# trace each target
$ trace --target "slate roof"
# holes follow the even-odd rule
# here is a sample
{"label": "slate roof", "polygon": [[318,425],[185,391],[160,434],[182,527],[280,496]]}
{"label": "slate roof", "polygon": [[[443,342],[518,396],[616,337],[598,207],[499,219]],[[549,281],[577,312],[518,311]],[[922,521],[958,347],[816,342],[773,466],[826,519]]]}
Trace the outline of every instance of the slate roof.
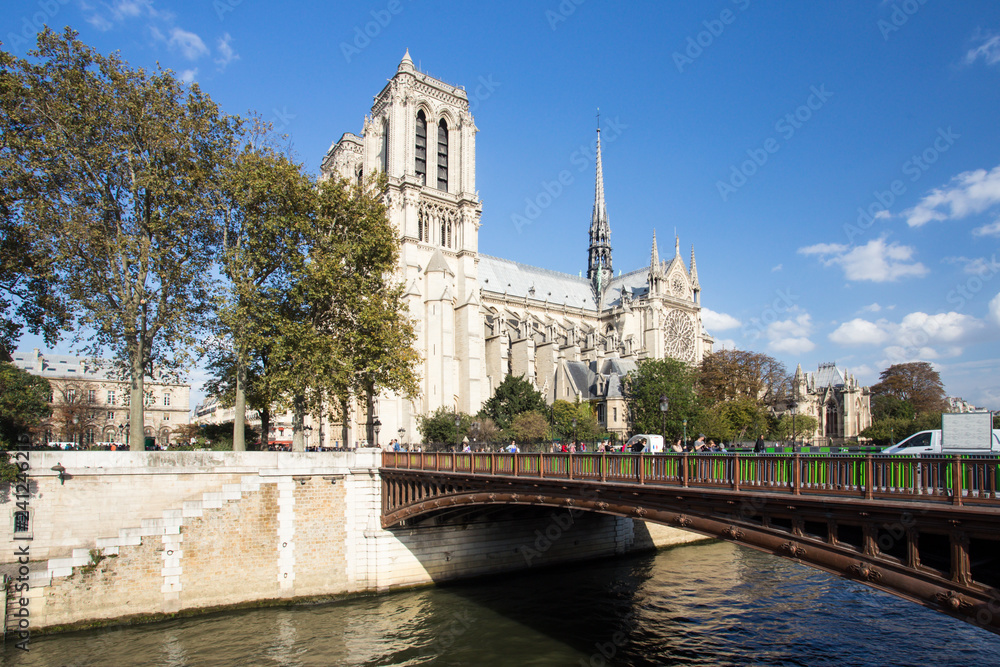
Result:
{"label": "slate roof", "polygon": [[[591,283],[587,278],[545,269],[480,253],[478,269],[480,284],[485,291],[520,299],[529,298],[560,306],[564,305],[597,312],[597,302]],[[649,270],[644,268],[613,278],[604,295],[603,308],[620,304],[622,288],[634,299],[648,292],[647,276]]]}

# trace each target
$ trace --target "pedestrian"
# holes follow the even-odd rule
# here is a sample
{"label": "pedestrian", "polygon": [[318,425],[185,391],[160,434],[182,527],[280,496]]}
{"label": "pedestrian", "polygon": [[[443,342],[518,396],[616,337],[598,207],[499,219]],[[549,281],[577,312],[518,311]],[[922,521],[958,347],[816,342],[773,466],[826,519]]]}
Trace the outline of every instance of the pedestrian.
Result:
{"label": "pedestrian", "polygon": [[764,439],[761,433],[755,443],[753,451],[756,454],[764,453],[765,449],[765,444]]}

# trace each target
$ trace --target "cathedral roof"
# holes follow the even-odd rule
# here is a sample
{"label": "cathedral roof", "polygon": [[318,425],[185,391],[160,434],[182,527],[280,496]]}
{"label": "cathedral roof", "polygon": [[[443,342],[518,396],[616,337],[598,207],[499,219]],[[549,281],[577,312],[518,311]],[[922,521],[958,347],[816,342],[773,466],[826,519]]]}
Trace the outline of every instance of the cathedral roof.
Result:
{"label": "cathedral roof", "polygon": [[818,388],[843,386],[845,383],[845,375],[832,363],[821,363],[818,368],[817,372],[813,375],[814,382],[814,386]]}
{"label": "cathedral roof", "polygon": [[520,263],[483,254],[480,254],[478,268],[480,282],[484,290],[517,298],[529,298],[557,305],[563,305],[597,311],[597,306],[595,297],[590,281],[585,278]]}

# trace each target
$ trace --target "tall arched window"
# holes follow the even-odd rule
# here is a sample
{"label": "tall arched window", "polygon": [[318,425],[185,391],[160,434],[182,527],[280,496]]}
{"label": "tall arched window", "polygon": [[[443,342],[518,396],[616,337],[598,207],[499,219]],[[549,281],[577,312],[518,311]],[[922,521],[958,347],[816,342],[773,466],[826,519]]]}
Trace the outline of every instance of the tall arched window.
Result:
{"label": "tall arched window", "polygon": [[444,191],[448,191],[448,128],[446,120],[442,118],[438,125],[437,156],[437,189]]}
{"label": "tall arched window", "polygon": [[419,110],[417,114],[416,123],[415,154],[415,172],[422,185],[426,185],[426,178],[427,138],[427,126],[426,117],[423,110]]}
{"label": "tall arched window", "polygon": [[383,136],[381,161],[383,172],[388,175],[389,171],[389,159],[390,127],[388,118],[386,118],[383,124]]}

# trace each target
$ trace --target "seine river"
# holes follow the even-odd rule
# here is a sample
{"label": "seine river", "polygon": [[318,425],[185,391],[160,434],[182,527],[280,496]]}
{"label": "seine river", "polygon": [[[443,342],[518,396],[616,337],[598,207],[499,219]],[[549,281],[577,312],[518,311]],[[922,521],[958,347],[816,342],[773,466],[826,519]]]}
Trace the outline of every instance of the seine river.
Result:
{"label": "seine river", "polygon": [[325,604],[234,612],[121,629],[33,638],[27,655],[8,643],[3,652],[4,665],[45,666],[225,666],[232,665],[325,666],[452,665],[456,666],[699,665],[757,665],[988,666],[1000,664],[1000,638],[924,608],[796,564],[727,543],[705,543],[650,554],[535,571],[474,582]]}

